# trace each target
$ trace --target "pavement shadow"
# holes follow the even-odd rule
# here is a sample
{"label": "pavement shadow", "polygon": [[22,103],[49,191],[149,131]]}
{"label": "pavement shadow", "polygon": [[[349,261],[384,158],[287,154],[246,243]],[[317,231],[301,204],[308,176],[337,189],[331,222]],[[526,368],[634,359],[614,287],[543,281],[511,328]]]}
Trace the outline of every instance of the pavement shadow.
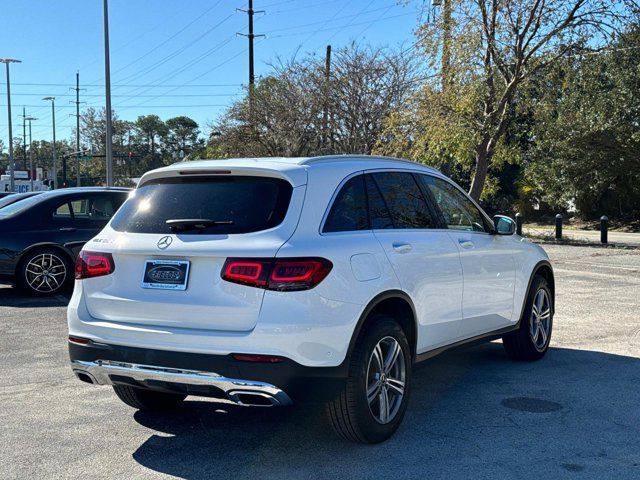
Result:
{"label": "pavement shadow", "polygon": [[187,400],[182,409],[170,414],[135,413],[135,421],[155,431],[132,455],[138,463],[154,471],[189,479],[224,478],[424,478],[427,474],[438,478],[530,478],[531,472],[544,473],[544,478],[564,478],[579,471],[582,477],[611,478],[615,473],[621,477],[640,478],[640,389],[640,359],[591,351],[552,348],[542,361],[531,363],[514,362],[507,359],[499,342],[449,352],[418,366],[414,372],[412,397],[403,424],[393,438],[381,445],[356,445],[338,439],[325,421],[321,407],[299,406],[289,409],[249,409],[199,400]]}
{"label": "pavement shadow", "polygon": [[0,285],[0,307],[28,308],[49,307],[63,307],[68,305],[72,292],[71,290],[65,291],[58,295],[55,295],[39,297],[27,294],[19,289],[8,285]]}

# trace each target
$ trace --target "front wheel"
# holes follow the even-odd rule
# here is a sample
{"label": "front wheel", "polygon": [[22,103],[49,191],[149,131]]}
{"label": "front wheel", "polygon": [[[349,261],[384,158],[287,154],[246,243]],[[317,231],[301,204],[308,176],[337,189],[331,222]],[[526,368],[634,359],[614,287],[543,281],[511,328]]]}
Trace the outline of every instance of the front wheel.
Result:
{"label": "front wheel", "polygon": [[126,404],[138,410],[152,410],[156,411],[165,410],[170,410],[176,408],[186,397],[186,395],[167,393],[146,389],[133,387],[128,385],[114,385],[113,388],[118,398]]}
{"label": "front wheel", "polygon": [[379,443],[391,437],[401,423],[407,406],[411,376],[411,357],[409,344],[402,329],[392,317],[381,315],[372,320],[372,326],[357,342],[352,355],[349,367],[349,375],[343,391],[334,399],[327,403],[327,413],[334,430],[345,439],[361,443]]}
{"label": "front wheel", "polygon": [[503,337],[503,345],[509,357],[516,360],[534,361],[542,358],[548,350],[552,332],[554,308],[551,290],[546,279],[540,275],[535,275],[532,281],[521,320],[519,329]]}

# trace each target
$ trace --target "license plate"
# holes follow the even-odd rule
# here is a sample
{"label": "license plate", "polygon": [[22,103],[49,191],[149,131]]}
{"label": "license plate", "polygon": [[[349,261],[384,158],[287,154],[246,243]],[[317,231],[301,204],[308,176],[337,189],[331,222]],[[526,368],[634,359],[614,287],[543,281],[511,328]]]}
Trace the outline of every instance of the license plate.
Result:
{"label": "license plate", "polygon": [[175,290],[186,290],[190,263],[189,261],[175,260],[162,260],[154,259],[152,260],[146,260],[143,277],[141,284],[141,288]]}

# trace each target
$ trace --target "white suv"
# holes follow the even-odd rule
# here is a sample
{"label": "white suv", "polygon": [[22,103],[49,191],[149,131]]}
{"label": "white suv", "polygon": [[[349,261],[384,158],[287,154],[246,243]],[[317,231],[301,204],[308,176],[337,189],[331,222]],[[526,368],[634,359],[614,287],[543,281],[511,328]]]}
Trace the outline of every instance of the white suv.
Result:
{"label": "white suv", "polygon": [[549,346],[554,308],[554,277],[548,257],[541,248],[514,234],[514,222],[505,216],[491,219],[456,185],[435,169],[404,160],[352,155],[331,157],[243,159],[185,162],[148,172],[105,229],[85,246],[77,261],[75,290],[68,309],[69,345],[72,369],[81,381],[112,385],[119,399],[138,409],[174,408],[189,395],[216,397],[251,406],[280,406],[304,399],[326,401],[328,417],[338,433],[354,441],[375,443],[391,437],[403,418],[411,388],[411,366],[450,347],[477,340],[502,339],[509,357],[525,360],[541,359]]}

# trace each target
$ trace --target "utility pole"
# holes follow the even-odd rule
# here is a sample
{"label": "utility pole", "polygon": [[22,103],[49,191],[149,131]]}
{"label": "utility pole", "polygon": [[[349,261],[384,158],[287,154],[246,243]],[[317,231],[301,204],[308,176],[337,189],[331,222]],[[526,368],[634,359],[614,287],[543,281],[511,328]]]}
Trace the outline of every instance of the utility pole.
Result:
{"label": "utility pole", "polygon": [[323,146],[325,149],[330,142],[329,125],[329,106],[330,84],[330,79],[331,71],[330,73],[331,61],[331,45],[327,45],[326,49],[325,70],[325,89],[324,94],[323,129]]}
{"label": "utility pole", "polygon": [[443,38],[442,61],[442,69],[441,73],[442,77],[442,89],[445,94],[448,91],[453,79],[452,80],[451,61],[451,41],[452,19],[452,0],[442,0],[443,7]]}
{"label": "utility pole", "polygon": [[8,144],[9,156],[9,162],[11,170],[10,173],[10,188],[13,193],[15,190],[15,163],[13,153],[13,142],[12,121],[11,106],[10,83],[10,72],[9,63],[22,63],[18,60],[9,58],[1,58],[0,63],[4,63],[6,66],[7,99],[8,123],[9,145]]}
{"label": "utility pole", "polygon": [[57,168],[57,163],[56,140],[55,117],[55,97],[51,96],[42,98],[45,101],[51,101],[52,111],[53,136],[52,150],[53,164],[54,189],[58,189]]}
{"label": "utility pole", "polygon": [[104,20],[105,63],[105,84],[106,106],[106,140],[105,144],[106,148],[105,152],[106,168],[106,182],[108,187],[113,186],[113,169],[112,146],[112,119],[111,98],[110,75],[109,37],[108,10],[108,0],[103,0]]}
{"label": "utility pole", "polygon": [[[80,167],[80,103],[79,94],[80,90],[79,75],[79,71],[76,74],[76,102],[75,100],[76,108],[76,165],[77,181],[76,186],[81,186]],[[66,181],[66,161],[63,167],[63,181]]]}
{"label": "utility pole", "polygon": [[239,34],[248,38],[249,48],[249,92],[250,114],[251,122],[253,126],[253,99],[255,78],[254,71],[254,39],[257,37],[265,37],[261,34],[257,35],[254,34],[253,19],[255,13],[264,13],[263,9],[259,11],[254,11],[253,6],[253,0],[248,0],[248,10],[237,9],[248,14],[248,34]]}
{"label": "utility pole", "polygon": [[33,176],[34,172],[33,167],[32,144],[32,121],[36,121],[37,118],[29,116],[24,119],[29,122],[29,171],[30,187],[30,191],[34,191],[34,183]]}

